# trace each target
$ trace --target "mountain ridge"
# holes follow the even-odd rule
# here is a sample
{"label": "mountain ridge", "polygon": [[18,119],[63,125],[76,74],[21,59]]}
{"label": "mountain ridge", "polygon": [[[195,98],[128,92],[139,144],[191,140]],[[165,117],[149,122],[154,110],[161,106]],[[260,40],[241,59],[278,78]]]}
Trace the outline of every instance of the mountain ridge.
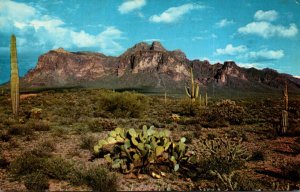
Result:
{"label": "mountain ridge", "polygon": [[91,52],[69,52],[61,48],[47,52],[39,57],[36,67],[28,72],[21,80],[22,84],[27,87],[56,86],[54,87],[77,85],[89,86],[95,84],[101,87],[114,88],[131,88],[144,86],[149,87],[168,89],[182,88],[188,81],[190,76],[189,71],[189,67],[193,68],[195,78],[197,82],[204,87],[216,86],[221,88],[228,87],[238,89],[247,89],[268,88],[275,89],[282,88],[287,80],[291,89],[300,89],[300,79],[294,77],[288,74],[279,73],[275,70],[271,69],[266,69],[246,68],[238,66],[234,61],[225,61],[223,64],[219,63],[212,64],[208,61],[190,60],[186,57],[185,53],[180,50],[167,51],[159,41],[155,41],[150,44],[143,42],[136,44],[117,57],[107,56],[101,53]]}

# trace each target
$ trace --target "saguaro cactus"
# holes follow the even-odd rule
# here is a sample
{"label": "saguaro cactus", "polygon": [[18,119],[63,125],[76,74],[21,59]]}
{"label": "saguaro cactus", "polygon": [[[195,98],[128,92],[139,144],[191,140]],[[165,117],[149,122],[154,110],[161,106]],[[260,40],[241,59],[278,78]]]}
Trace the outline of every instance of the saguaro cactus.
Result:
{"label": "saguaro cactus", "polygon": [[283,93],[283,98],[284,106],[284,110],[286,110],[287,112],[288,108],[288,91],[287,80],[285,83],[285,87]]}
{"label": "saguaro cactus", "polygon": [[11,37],[10,48],[10,52],[11,70],[11,79],[10,84],[11,92],[12,110],[14,115],[18,115],[19,105],[19,78],[18,71],[17,56],[16,39],[15,35],[12,35]]}
{"label": "saguaro cactus", "polygon": [[191,77],[190,87],[185,86],[185,89],[187,94],[191,99],[194,102],[197,97],[198,99],[199,93],[199,84],[195,83],[193,73],[193,69],[191,68],[190,67]]}
{"label": "saguaro cactus", "polygon": [[286,133],[288,125],[288,93],[287,82],[285,82],[285,87],[283,91],[283,106],[284,104],[281,117],[281,133]]}

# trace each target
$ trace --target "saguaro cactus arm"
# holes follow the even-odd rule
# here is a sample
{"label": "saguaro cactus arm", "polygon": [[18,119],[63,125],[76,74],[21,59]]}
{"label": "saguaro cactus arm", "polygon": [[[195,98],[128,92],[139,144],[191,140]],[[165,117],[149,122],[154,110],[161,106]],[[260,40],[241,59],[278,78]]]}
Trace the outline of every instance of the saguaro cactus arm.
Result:
{"label": "saguaro cactus arm", "polygon": [[191,101],[195,101],[196,97],[197,99],[199,95],[199,84],[195,83],[193,73],[192,67],[191,69],[190,67],[191,77],[190,87],[185,86],[185,90],[188,96],[189,97],[193,100]]}

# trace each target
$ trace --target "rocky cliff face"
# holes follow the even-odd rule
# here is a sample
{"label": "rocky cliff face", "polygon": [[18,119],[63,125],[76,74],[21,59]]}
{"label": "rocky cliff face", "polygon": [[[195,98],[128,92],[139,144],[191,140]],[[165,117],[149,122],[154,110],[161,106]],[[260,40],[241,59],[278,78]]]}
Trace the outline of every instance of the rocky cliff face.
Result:
{"label": "rocky cliff face", "polygon": [[101,86],[110,87],[126,88],[144,86],[160,88],[182,88],[190,76],[188,68],[193,66],[195,77],[202,86],[209,86],[213,84],[220,87],[224,86],[236,88],[255,87],[258,85],[264,85],[276,88],[280,88],[284,85],[284,81],[288,79],[293,88],[300,88],[299,80],[289,75],[281,74],[269,69],[259,70],[253,68],[249,69],[242,68],[238,66],[232,61],[228,61],[223,64],[218,63],[213,65],[206,61],[201,61],[197,60],[191,61],[187,59],[185,54],[181,50],[170,51],[166,50],[159,42],[154,42],[150,45],[143,42],[137,44],[118,57],[110,57],[99,53],[85,52],[69,52],[61,48],[56,50],[53,50],[39,57],[36,68],[30,71],[22,80],[23,84],[30,87],[43,86],[61,86],[88,85],[94,82]]}

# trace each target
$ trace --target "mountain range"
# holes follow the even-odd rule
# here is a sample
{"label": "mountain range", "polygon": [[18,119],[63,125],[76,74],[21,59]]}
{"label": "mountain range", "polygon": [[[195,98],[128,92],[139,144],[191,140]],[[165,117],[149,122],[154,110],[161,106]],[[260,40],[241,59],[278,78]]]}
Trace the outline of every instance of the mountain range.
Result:
{"label": "mountain range", "polygon": [[144,42],[139,43],[130,48],[118,57],[107,56],[101,53],[89,52],[69,52],[61,48],[50,51],[40,56],[36,67],[28,72],[21,80],[21,84],[26,87],[51,87],[74,86],[94,86],[108,88],[145,88],[174,90],[183,88],[188,82],[190,78],[190,67],[193,68],[194,77],[201,87],[207,89],[213,86],[220,89],[227,88],[246,90],[265,90],[282,89],[287,80],[290,89],[300,90],[300,79],[287,74],[283,74],[268,68],[260,70],[253,68],[246,68],[240,67],[233,61],[226,61],[222,64],[220,63],[210,64],[209,61],[189,60],[181,50],[167,51],[160,42],[154,41],[151,45]]}

